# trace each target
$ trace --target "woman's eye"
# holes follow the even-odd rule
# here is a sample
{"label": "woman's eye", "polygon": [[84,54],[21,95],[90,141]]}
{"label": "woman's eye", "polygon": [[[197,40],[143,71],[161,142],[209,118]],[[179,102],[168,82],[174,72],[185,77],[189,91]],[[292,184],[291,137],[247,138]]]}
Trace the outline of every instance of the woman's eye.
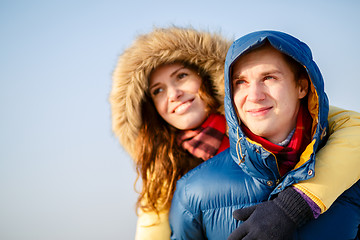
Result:
{"label": "woman's eye", "polygon": [[161,88],[157,88],[152,90],[152,95],[155,96],[162,92],[164,90]]}
{"label": "woman's eye", "polygon": [[189,75],[186,73],[179,73],[177,77],[179,78],[177,79],[182,79],[186,77],[187,76]]}

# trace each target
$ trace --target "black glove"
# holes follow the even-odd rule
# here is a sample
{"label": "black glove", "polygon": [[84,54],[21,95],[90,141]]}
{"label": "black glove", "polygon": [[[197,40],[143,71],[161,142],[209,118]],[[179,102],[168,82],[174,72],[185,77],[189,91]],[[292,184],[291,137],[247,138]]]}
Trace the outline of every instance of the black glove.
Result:
{"label": "black glove", "polygon": [[238,220],[244,221],[238,228],[233,231],[227,240],[233,240],[244,239],[249,240],[253,239],[260,240],[281,240],[292,239],[294,233],[297,227],[301,226],[310,220],[314,218],[313,213],[310,207],[300,194],[290,187],[282,192],[274,199],[247,208],[235,210],[233,213],[234,218]]}

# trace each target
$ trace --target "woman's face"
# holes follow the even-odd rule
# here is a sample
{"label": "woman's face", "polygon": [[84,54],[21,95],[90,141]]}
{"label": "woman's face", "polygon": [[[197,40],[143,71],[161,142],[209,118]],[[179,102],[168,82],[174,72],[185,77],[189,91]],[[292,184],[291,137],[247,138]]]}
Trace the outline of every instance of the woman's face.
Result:
{"label": "woman's face", "polygon": [[163,119],[171,125],[180,130],[186,130],[198,127],[204,122],[207,117],[207,113],[205,109],[206,105],[199,95],[199,90],[202,83],[201,77],[195,72],[179,63],[163,65],[155,69],[150,76],[149,85],[149,91],[158,112]]}

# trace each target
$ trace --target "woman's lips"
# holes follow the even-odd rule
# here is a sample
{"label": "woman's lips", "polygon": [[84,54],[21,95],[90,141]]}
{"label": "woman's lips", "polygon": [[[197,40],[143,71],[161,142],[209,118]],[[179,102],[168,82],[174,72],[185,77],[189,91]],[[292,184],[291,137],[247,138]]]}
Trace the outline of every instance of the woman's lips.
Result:
{"label": "woman's lips", "polygon": [[172,112],[178,114],[182,114],[186,112],[189,108],[191,105],[193,101],[193,99],[183,102],[177,106],[176,106]]}

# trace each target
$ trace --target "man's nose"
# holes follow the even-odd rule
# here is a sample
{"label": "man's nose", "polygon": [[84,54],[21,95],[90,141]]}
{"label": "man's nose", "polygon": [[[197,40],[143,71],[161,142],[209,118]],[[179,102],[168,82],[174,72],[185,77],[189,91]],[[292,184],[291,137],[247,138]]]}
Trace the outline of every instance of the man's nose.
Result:
{"label": "man's nose", "polygon": [[252,102],[257,102],[265,99],[265,95],[264,88],[261,83],[256,82],[251,84],[250,85],[248,89],[248,93],[247,100],[254,101]]}

